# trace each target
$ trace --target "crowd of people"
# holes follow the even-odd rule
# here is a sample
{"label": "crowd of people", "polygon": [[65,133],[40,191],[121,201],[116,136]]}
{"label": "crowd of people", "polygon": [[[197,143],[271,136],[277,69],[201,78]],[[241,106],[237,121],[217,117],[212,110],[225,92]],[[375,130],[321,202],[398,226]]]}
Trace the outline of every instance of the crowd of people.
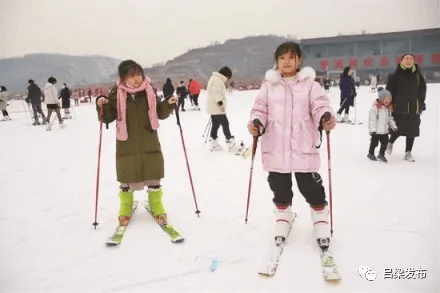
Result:
{"label": "crowd of people", "polygon": [[[275,210],[275,237],[281,241],[286,239],[293,217],[291,206],[293,197],[292,182],[293,174],[300,191],[309,205],[318,244],[325,251],[330,244],[329,210],[321,177],[319,173],[320,163],[319,133],[324,131],[328,133],[334,129],[337,122],[348,122],[349,109],[354,105],[357,94],[352,68],[346,67],[340,77],[340,107],[336,113],[330,106],[329,98],[324,89],[315,79],[317,74],[311,67],[302,67],[302,52],[298,43],[286,42],[276,48],[273,58],[274,68],[267,71],[263,82],[249,114],[248,131],[254,137],[261,137],[261,145],[263,169],[268,172],[268,183],[272,191]],[[132,60],[125,60],[118,67],[118,80],[108,93],[97,92],[96,107],[99,120],[107,123],[116,122],[116,166],[117,180],[120,184],[120,206],[118,217],[120,226],[127,225],[133,211],[133,191],[147,189],[147,198],[153,215],[161,225],[167,225],[167,216],[162,200],[163,193],[162,180],[165,176],[163,156],[157,132],[159,125],[158,120],[167,118],[175,111],[185,111],[185,101],[188,97],[194,110],[200,110],[198,98],[201,90],[201,83],[191,78],[186,85],[182,79],[175,88],[169,77],[163,86],[163,100],[159,99],[150,79],[139,64]],[[425,109],[426,83],[411,53],[405,53],[394,73],[389,78],[385,88],[378,88],[378,95],[369,113],[368,131],[371,137],[368,155],[369,160],[387,162],[385,154],[391,155],[394,143],[401,135],[406,137],[405,161],[415,162],[412,152],[415,138],[420,135],[420,116]],[[218,137],[218,131],[221,125],[228,150],[236,146],[235,139],[231,132],[227,115],[227,83],[234,75],[229,67],[224,66],[212,73],[207,85],[205,106],[211,122],[210,139],[210,151],[222,150]],[[41,124],[49,124],[52,112],[56,112],[59,123],[63,124],[60,108],[64,109],[64,119],[71,118],[70,105],[71,97],[76,102],[82,94],[76,89],[71,91],[65,82],[59,94],[56,86],[57,80],[50,76],[42,92],[33,80],[29,80],[27,102],[32,105],[35,126],[39,124],[39,114],[42,119]],[[4,117],[8,117],[5,104],[6,87],[1,86],[0,105]],[[42,109],[43,96],[48,110],[47,117]],[[377,158],[374,152],[380,141],[381,146]],[[92,93],[89,87],[88,92],[91,101]]]}

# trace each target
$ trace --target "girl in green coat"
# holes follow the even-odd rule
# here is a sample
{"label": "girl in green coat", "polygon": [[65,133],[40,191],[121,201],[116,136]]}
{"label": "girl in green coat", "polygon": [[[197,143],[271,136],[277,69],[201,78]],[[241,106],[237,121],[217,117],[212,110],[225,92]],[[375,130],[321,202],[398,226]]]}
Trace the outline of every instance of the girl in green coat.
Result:
{"label": "girl in green coat", "polygon": [[116,120],[116,165],[117,179],[120,184],[120,200],[119,221],[120,225],[128,225],[132,211],[134,190],[141,190],[148,186],[148,198],[151,210],[157,221],[162,224],[166,224],[166,213],[162,203],[162,189],[160,181],[164,176],[164,163],[157,131],[159,126],[158,119],[165,119],[172,113],[176,106],[177,98],[173,96],[166,97],[165,101],[159,102],[150,84],[151,80],[145,75],[141,66],[132,60],[126,60],[120,64],[118,70],[119,78],[116,85],[110,89],[108,97],[99,96],[96,102],[99,115],[101,121],[109,123]]}

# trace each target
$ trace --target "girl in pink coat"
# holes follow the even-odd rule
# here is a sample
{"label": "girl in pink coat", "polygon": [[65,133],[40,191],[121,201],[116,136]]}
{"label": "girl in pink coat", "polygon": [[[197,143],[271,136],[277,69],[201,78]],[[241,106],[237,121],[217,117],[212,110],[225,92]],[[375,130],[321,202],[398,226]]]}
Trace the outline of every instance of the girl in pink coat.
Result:
{"label": "girl in pink coat", "polygon": [[335,127],[335,120],[332,109],[329,105],[329,99],[320,85],[314,81],[316,75],[314,70],[309,67],[299,70],[302,59],[302,55],[299,45],[293,42],[288,42],[280,45],[274,53],[275,69],[267,72],[264,82],[256,98],[251,112],[248,129],[253,136],[261,135],[261,145],[263,169],[269,172],[268,179],[269,185],[274,194],[276,224],[275,225],[275,241],[285,241],[293,219],[291,207],[293,195],[292,188],[292,173],[294,173],[299,190],[311,208],[311,212],[318,243],[323,250],[329,248],[330,232],[328,217],[329,212],[321,177],[318,172],[320,165],[320,130],[329,131]]}

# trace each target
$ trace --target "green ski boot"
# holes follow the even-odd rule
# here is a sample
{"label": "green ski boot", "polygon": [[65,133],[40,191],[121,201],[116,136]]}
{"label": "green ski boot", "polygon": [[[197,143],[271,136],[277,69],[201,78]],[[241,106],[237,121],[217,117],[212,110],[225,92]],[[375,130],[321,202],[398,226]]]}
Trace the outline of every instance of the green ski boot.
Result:
{"label": "green ski boot", "polygon": [[162,188],[155,189],[152,188],[148,189],[148,198],[149,206],[151,210],[151,212],[158,224],[162,226],[167,225],[167,219],[166,212],[163,206],[162,199],[162,197],[163,193]]}
{"label": "green ski boot", "polygon": [[133,191],[120,191],[119,195],[120,197],[119,221],[120,226],[126,226],[128,223],[132,214],[133,204]]}

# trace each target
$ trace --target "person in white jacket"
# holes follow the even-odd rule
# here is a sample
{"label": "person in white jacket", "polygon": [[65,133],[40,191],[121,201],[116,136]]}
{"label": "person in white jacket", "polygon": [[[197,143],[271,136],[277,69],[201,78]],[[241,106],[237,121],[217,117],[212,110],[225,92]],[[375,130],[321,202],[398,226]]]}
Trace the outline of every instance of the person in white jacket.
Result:
{"label": "person in white jacket", "polygon": [[[380,87],[378,89],[378,99],[374,102],[369,114],[369,133],[371,136],[371,140],[369,150],[367,157],[371,160],[376,161],[378,159],[386,163],[388,161],[385,157],[385,151],[387,147],[389,139],[388,137],[389,129],[390,127],[393,131],[397,131],[397,126],[391,114],[392,110],[392,103],[391,105],[392,98],[391,93],[387,90]],[[378,146],[379,140],[381,144],[379,154],[376,159],[374,154],[375,148]]]}
{"label": "person in white jacket", "polygon": [[233,150],[235,145],[235,140],[230,131],[229,124],[226,114],[226,87],[225,82],[232,77],[232,71],[227,67],[223,67],[217,72],[214,71],[208,82],[207,89],[206,112],[211,116],[212,125],[210,135],[210,150],[213,151],[222,149],[218,142],[218,130],[221,124],[226,142],[229,150]]}
{"label": "person in white jacket", "polygon": [[53,110],[55,110],[56,114],[57,114],[60,126],[64,125],[61,116],[59,101],[58,96],[58,91],[54,84],[58,83],[54,77],[50,77],[44,88],[45,101],[48,111],[47,118],[46,122],[48,123],[48,127],[50,130],[50,120]]}

